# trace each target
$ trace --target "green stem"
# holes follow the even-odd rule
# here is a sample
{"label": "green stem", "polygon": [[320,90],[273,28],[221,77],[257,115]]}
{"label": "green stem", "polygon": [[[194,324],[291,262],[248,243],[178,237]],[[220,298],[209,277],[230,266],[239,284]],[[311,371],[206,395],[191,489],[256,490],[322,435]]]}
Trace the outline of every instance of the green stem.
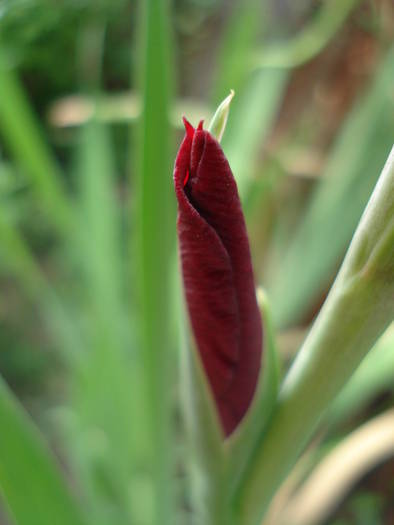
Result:
{"label": "green stem", "polygon": [[236,505],[241,525],[257,525],[262,518],[275,492],[291,468],[318,425],[331,402],[343,387],[370,348],[391,322],[394,315],[394,245],[393,241],[394,223],[394,147],[357,229],[339,274],[321,312],[287,376],[279,398],[279,403],[266,434],[262,436],[237,492]]}

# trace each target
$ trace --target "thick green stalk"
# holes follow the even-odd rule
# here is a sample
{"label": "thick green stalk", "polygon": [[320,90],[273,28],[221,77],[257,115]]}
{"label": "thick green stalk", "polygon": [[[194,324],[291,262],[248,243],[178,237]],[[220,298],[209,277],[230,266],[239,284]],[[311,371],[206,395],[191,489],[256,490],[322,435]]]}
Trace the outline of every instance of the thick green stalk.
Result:
{"label": "thick green stalk", "polygon": [[315,430],[328,406],[345,384],[373,344],[394,318],[394,147],[359,224],[341,269],[323,308],[285,380],[277,408],[266,433],[262,437],[239,487],[236,500],[241,525],[257,525],[266,511],[272,497]]}

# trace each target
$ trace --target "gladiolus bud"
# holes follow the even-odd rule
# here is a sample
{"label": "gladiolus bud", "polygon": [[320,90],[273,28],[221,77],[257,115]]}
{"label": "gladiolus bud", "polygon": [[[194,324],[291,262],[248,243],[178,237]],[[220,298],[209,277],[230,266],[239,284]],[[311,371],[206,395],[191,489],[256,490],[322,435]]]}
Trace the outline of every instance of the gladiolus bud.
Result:
{"label": "gladiolus bud", "polygon": [[178,217],[177,226],[182,270],[188,311],[197,346],[213,395],[226,437],[232,433],[246,413],[252,401],[259,375],[262,347],[262,330],[260,313],[257,305],[250,251],[245,222],[235,181],[229,165],[219,143],[209,132],[204,130],[201,121],[196,129],[184,118],[186,134],[177,155],[174,174],[175,189],[178,202]]}

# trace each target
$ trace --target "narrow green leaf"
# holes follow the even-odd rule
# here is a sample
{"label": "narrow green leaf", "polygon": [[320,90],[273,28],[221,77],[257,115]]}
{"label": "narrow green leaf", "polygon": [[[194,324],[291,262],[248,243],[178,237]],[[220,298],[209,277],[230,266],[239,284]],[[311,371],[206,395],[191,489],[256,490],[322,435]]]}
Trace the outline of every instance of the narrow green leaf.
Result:
{"label": "narrow green leaf", "polygon": [[394,105],[391,93],[394,80],[394,48],[388,54],[380,67],[375,81],[369,92],[357,103],[348,118],[335,144],[321,179],[312,197],[308,208],[285,254],[279,257],[280,262],[270,282],[269,291],[273,306],[275,322],[281,326],[299,321],[307,308],[311,306],[318,293],[328,284],[336,268],[337,263],[345,250],[377,179],[377,174],[391,146],[394,127]]}
{"label": "narrow green leaf", "polygon": [[253,173],[258,151],[263,143],[278,109],[288,74],[286,71],[271,68],[257,71],[252,68],[250,58],[257,45],[258,33],[261,29],[260,25],[262,8],[260,2],[254,1],[235,4],[224,34],[219,52],[215,76],[213,100],[215,104],[222,99],[229,89],[233,89],[237,94],[233,101],[222,145],[236,179],[241,199],[245,200],[253,180]]}
{"label": "narrow green leaf", "polygon": [[0,255],[0,264],[3,270],[5,269],[18,279],[21,283],[25,291],[31,297],[35,297],[42,285],[43,279],[38,266],[25,241],[10,223],[0,207],[0,238],[1,242]]}
{"label": "narrow green leaf", "polygon": [[258,67],[278,67],[289,68],[296,67],[310,60],[320,52],[330,41],[335,35],[353,9],[359,4],[361,0],[332,0],[322,4],[317,14],[312,21],[293,38],[287,41],[267,46],[261,50],[254,53],[250,66],[255,68]]}
{"label": "narrow green leaf", "polygon": [[34,303],[38,305],[41,315],[50,334],[66,362],[78,356],[81,344],[79,335],[71,316],[44,275],[29,247],[21,235],[9,221],[0,208],[0,264],[16,281],[25,295]]}
{"label": "narrow green leaf", "polygon": [[63,184],[61,171],[46,144],[26,96],[13,72],[6,65],[5,59],[0,49],[0,129],[5,140],[16,161],[23,167],[34,192],[44,208],[48,212],[51,222],[63,230],[69,228],[73,219],[72,215],[71,204],[67,197]]}
{"label": "narrow green leaf", "polygon": [[108,131],[105,126],[94,121],[82,129],[78,173],[79,196],[81,223],[77,254],[84,272],[87,287],[88,299],[91,302],[99,329],[104,325],[106,330],[111,330],[110,338],[116,340],[116,334],[119,330],[119,322],[124,308],[121,297],[123,288],[122,278],[121,241],[121,230],[120,215],[116,201],[117,183]]}
{"label": "narrow green leaf", "polygon": [[247,197],[253,181],[254,168],[259,150],[264,142],[279,108],[288,76],[285,70],[266,69],[252,73],[247,84],[241,92],[237,92],[237,96],[233,102],[226,129],[226,133],[223,138],[222,145],[236,179],[240,198],[244,201]]}
{"label": "narrow green leaf", "polygon": [[311,58],[323,49],[336,33],[359,0],[336,0],[322,7],[317,16],[298,36],[284,44],[268,46],[261,51],[255,51],[257,32],[260,28],[256,22],[261,20],[261,6],[257,2],[243,3],[235,7],[226,31],[219,57],[215,98],[219,100],[230,87],[237,91],[237,98],[234,102],[222,146],[227,156],[236,178],[241,198],[244,202],[248,202],[248,197],[253,185],[253,169],[257,154],[277,114],[290,71],[286,69]]}
{"label": "narrow green leaf", "polygon": [[256,0],[250,0],[252,1],[235,3],[221,39],[218,55],[215,67],[212,102],[215,106],[224,98],[230,89],[234,89],[237,94],[242,92],[246,80],[251,72],[250,64],[248,60],[257,43],[257,39],[258,33],[261,29],[261,3]]}
{"label": "narrow green leaf", "polygon": [[108,132],[104,125],[92,120],[81,131],[80,148],[78,160],[78,172],[80,228],[74,247],[75,251],[74,257],[82,271],[82,308],[85,320],[86,342],[83,355],[72,371],[71,407],[74,415],[66,422],[71,455],[75,456],[74,469],[84,481],[85,488],[90,500],[91,512],[99,522],[127,523],[130,519],[129,489],[133,470],[133,438],[131,370],[131,354],[125,334],[126,311],[122,296],[123,287],[120,236],[120,216],[115,198],[116,192],[116,178]]}
{"label": "narrow green leaf", "polygon": [[[148,498],[147,503],[135,520],[142,524],[149,523],[164,525],[173,523],[171,506],[172,494],[172,445],[170,411],[170,393],[173,380],[171,374],[176,356],[171,350],[174,345],[170,333],[171,320],[169,287],[172,256],[175,244],[175,201],[172,178],[172,129],[169,121],[172,72],[171,39],[168,1],[147,0],[141,3],[139,23],[141,38],[139,43],[141,69],[138,73],[142,95],[142,114],[137,132],[136,151],[137,160],[134,182],[135,229],[136,243],[132,240],[134,267],[134,282],[138,283],[138,317],[141,342],[134,384],[136,405],[135,417],[138,422],[138,440],[136,454],[144,474],[141,497]],[[134,496],[138,500],[137,488]]]}
{"label": "narrow green leaf", "polygon": [[0,426],[2,430],[0,434],[0,491],[15,523],[19,525],[83,525],[87,523],[72,498],[61,475],[60,470],[44,443],[37,430],[12,395],[0,377]]}

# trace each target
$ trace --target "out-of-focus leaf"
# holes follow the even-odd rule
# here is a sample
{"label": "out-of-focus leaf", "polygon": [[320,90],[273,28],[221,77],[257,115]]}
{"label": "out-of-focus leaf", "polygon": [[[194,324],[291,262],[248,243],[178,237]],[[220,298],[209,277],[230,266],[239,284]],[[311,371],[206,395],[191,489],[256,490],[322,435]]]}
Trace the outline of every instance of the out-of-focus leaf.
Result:
{"label": "out-of-focus leaf", "polygon": [[261,3],[255,0],[238,3],[234,4],[232,12],[222,37],[216,65],[212,99],[215,106],[226,96],[230,89],[233,89],[237,95],[241,92],[247,78],[251,72],[251,68],[248,59],[255,48],[261,17]]}
{"label": "out-of-focus leaf", "polygon": [[376,395],[385,389],[389,389],[394,391],[394,325],[392,325],[380,339],[365,358],[350,380],[342,391],[335,400],[330,408],[327,416],[329,424],[335,424],[349,417],[354,412],[359,410]]}
{"label": "out-of-focus leaf", "polygon": [[313,20],[293,38],[288,41],[270,45],[257,52],[255,52],[251,61],[252,67],[279,67],[290,68],[298,66],[308,61],[321,52],[342,25],[350,13],[357,5],[362,0],[331,0],[333,1],[323,3],[317,14]]}
{"label": "out-of-focus leaf", "polygon": [[73,500],[67,488],[54,459],[49,452],[37,430],[12,395],[0,377],[0,454],[0,491],[9,510],[11,519],[18,525],[83,525],[87,522]]}
{"label": "out-of-focus leaf", "polygon": [[80,241],[78,255],[83,269],[86,282],[88,298],[94,316],[99,324],[96,328],[106,333],[105,340],[116,341],[122,312],[124,308],[121,297],[123,291],[122,280],[121,247],[121,230],[120,215],[116,198],[116,178],[110,143],[107,129],[102,125],[92,121],[82,131],[78,175],[78,182],[80,194]]}
{"label": "out-of-focus leaf", "polygon": [[257,158],[257,154],[270,128],[279,108],[288,76],[288,71],[276,69],[264,69],[253,73],[243,91],[234,99],[228,120],[226,131],[223,138],[222,145],[236,179],[241,200],[246,200],[253,180],[253,168]]}
{"label": "out-of-focus leaf", "polygon": [[249,59],[256,46],[261,16],[261,3],[253,1],[234,6],[233,12],[226,28],[219,54],[213,98],[216,103],[226,95],[230,89],[234,89],[236,96],[232,103],[225,134],[222,141],[222,145],[236,179],[241,199],[245,200],[253,180],[253,170],[257,157],[257,153],[263,142],[277,113],[288,75],[287,71],[270,68],[253,71]]}
{"label": "out-of-focus leaf", "polygon": [[87,346],[74,373],[71,396],[73,416],[68,418],[71,451],[75,457],[74,467],[83,481],[90,499],[91,511],[98,523],[127,523],[130,518],[129,488],[131,483],[133,435],[132,409],[131,358],[126,352],[125,323],[125,309],[122,299],[122,274],[120,242],[120,218],[115,200],[116,180],[109,139],[106,128],[94,121],[82,129],[78,170],[80,229],[76,245],[76,258],[82,270],[85,299]]}
{"label": "out-of-focus leaf", "polygon": [[72,221],[71,204],[67,197],[62,182],[59,168],[43,138],[31,108],[22,89],[12,71],[6,65],[4,56],[0,52],[0,130],[15,159],[23,168],[32,186],[33,190],[47,212],[52,223],[63,230],[69,228]]}
{"label": "out-of-focus leaf", "polygon": [[261,6],[255,2],[245,3],[235,7],[227,27],[218,61],[219,65],[216,72],[218,80],[215,86],[215,98],[221,99],[229,88],[236,90],[237,96],[233,103],[225,136],[222,145],[235,175],[242,201],[247,202],[249,192],[253,182],[253,169],[259,147],[263,144],[265,138],[278,111],[290,72],[286,69],[311,58],[323,49],[341,26],[350,12],[360,0],[336,0],[322,7],[317,17],[296,37],[287,43],[270,46],[259,52],[255,52],[257,32],[260,28],[258,22],[261,18]]}
{"label": "out-of-focus leaf", "polygon": [[[354,484],[361,479],[364,474],[381,462],[394,455],[394,411],[393,408],[365,423],[340,442],[328,455],[321,460],[298,491],[294,495],[288,506],[284,508],[282,518],[278,520],[279,523],[297,525],[317,525],[326,521],[333,509],[335,509]],[[375,521],[368,521],[367,523],[378,523]]]}
{"label": "out-of-focus leaf", "polygon": [[[138,23],[140,30],[141,70],[137,72],[140,80],[143,106],[138,129],[135,154],[138,160],[134,165],[133,195],[135,208],[133,230],[135,236],[132,240],[134,279],[138,289],[138,324],[140,339],[138,363],[135,367],[134,383],[135,417],[139,424],[135,428],[138,433],[135,449],[136,458],[141,466],[142,474],[133,489],[133,497],[136,506],[134,520],[142,524],[172,525],[172,449],[170,400],[173,366],[175,358],[174,345],[170,331],[172,318],[170,308],[170,279],[172,256],[175,244],[175,201],[172,177],[173,162],[172,155],[172,130],[169,119],[171,105],[172,75],[171,33],[168,1],[149,0],[142,2]],[[138,502],[143,500],[146,504],[137,508]]]}
{"label": "out-of-focus leaf", "polygon": [[371,88],[354,107],[346,121],[335,143],[322,177],[312,197],[307,210],[286,252],[277,259],[281,261],[268,287],[272,298],[275,321],[281,326],[298,321],[313,302],[317,295],[329,282],[335,270],[338,261],[345,250],[378,177],[379,170],[390,150],[394,128],[394,102],[392,96],[392,87],[394,79],[394,50],[392,49],[385,58],[379,69],[375,80]]}
{"label": "out-of-focus leaf", "polygon": [[35,297],[42,285],[42,276],[40,273],[39,268],[23,238],[15,229],[3,212],[0,207],[0,238],[1,242],[0,253],[0,266],[19,279],[26,292],[32,297]]}
{"label": "out-of-focus leaf", "polygon": [[80,347],[80,340],[77,328],[72,321],[70,313],[66,309],[44,275],[25,240],[10,222],[0,207],[0,267],[14,277],[23,292],[33,303],[39,306],[41,316],[45,320],[47,328],[58,348],[62,353],[62,357],[67,361],[78,356],[78,351]]}

